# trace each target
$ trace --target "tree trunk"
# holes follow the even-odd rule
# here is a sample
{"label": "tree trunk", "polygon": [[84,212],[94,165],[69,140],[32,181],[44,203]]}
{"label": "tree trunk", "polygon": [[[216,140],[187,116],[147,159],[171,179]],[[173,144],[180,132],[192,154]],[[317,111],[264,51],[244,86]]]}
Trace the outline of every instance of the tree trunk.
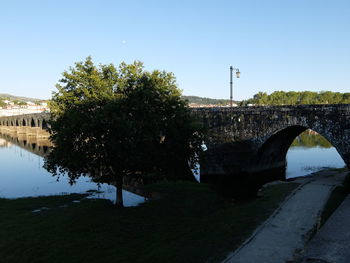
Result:
{"label": "tree trunk", "polygon": [[118,177],[117,175],[116,188],[116,201],[115,205],[120,208],[124,207],[123,200],[123,193],[122,195],[123,189],[122,190],[123,182],[123,178],[120,174]]}
{"label": "tree trunk", "polygon": [[114,176],[116,179],[115,183],[116,191],[116,201],[115,206],[120,208],[124,207],[123,200],[123,193],[122,195],[123,188],[122,190],[123,182],[123,175],[119,173],[119,174],[115,172],[114,168],[111,166],[109,166],[109,168],[111,172]]}

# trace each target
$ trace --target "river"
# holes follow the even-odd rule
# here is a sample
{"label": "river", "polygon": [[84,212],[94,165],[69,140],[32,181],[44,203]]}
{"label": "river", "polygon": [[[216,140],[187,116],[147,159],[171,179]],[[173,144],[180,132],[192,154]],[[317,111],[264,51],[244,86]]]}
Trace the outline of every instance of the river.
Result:
{"label": "river", "polygon": [[287,159],[286,177],[287,179],[297,177],[304,176],[317,171],[327,168],[342,168],[346,165],[343,160],[336,150],[325,138],[318,134],[311,131],[306,131],[297,137],[292,144],[288,151],[286,159]]}
{"label": "river", "polygon": [[[8,138],[0,137],[0,163],[1,167],[0,182],[0,197],[5,198],[16,198],[32,196],[55,195],[59,194],[95,192],[89,198],[104,198],[115,202],[115,187],[107,184],[97,184],[93,182],[87,177],[81,177],[77,180],[76,184],[70,185],[67,177],[61,177],[59,181],[43,168],[43,157],[32,152],[9,141]],[[134,206],[144,202],[145,198],[127,191],[123,190],[124,206]],[[28,145],[34,145],[32,143]]]}
{"label": "river", "polygon": [[[83,193],[89,191],[99,191],[91,196],[91,198],[103,198],[115,201],[115,187],[104,184],[97,184],[93,182],[87,177],[81,177],[76,184],[69,185],[67,177],[61,177],[59,181],[43,168],[43,158],[33,151],[30,147],[27,149],[12,142],[7,138],[0,137],[0,162],[1,166],[0,185],[0,197],[5,198],[17,198],[21,197],[51,195],[73,193]],[[303,134],[294,141],[287,154],[287,161],[286,178],[291,178],[306,175],[322,169],[326,167],[340,168],[346,166],[334,147],[317,134]],[[125,206],[134,206],[144,202],[144,198],[127,191],[123,191],[124,202]],[[32,142],[29,146],[34,145]]]}

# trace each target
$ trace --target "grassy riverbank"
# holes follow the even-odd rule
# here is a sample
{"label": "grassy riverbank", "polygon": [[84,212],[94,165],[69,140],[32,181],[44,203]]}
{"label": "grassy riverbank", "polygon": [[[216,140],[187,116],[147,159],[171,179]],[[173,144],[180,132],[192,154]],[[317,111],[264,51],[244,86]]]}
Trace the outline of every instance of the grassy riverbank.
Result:
{"label": "grassy riverbank", "polygon": [[[226,253],[233,250],[252,233],[258,225],[262,222],[277,208],[279,203],[298,185],[294,183],[287,183],[270,186],[264,189],[260,198],[244,203],[234,203],[219,196],[204,184],[186,183],[174,183],[153,185],[150,190],[157,192],[161,198],[146,203],[138,207],[131,207],[123,209],[115,209],[110,202],[102,200],[83,200],[79,203],[72,202],[83,197],[79,195],[27,198],[14,200],[0,199],[0,254],[1,262],[109,262],[217,262],[225,257]],[[36,213],[31,212],[42,207],[49,208]]]}
{"label": "grassy riverbank", "polygon": [[347,173],[347,174],[341,186],[337,186],[332,192],[327,202],[321,215],[321,219],[320,226],[322,226],[345,199],[350,193],[350,174],[347,168],[342,168],[338,169],[334,169],[332,170],[341,173]]}

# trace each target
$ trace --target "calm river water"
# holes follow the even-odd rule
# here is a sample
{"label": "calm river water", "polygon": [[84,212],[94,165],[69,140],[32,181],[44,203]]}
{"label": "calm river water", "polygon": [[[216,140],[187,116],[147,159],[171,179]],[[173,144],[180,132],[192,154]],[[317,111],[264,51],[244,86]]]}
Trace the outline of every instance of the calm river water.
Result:
{"label": "calm river water", "polygon": [[[99,185],[90,181],[88,177],[81,177],[74,186],[69,185],[67,178],[63,177],[58,181],[42,167],[43,163],[43,158],[1,137],[0,138],[0,162],[1,166],[0,183],[0,197],[8,198],[12,198],[72,193],[83,193],[89,190],[97,190],[103,193],[93,195],[92,197],[109,199],[115,201],[115,187],[104,184]],[[335,149],[328,142],[328,144],[313,135],[307,135],[299,136],[287,153],[287,161],[286,178],[303,176],[326,167],[333,167],[340,168],[346,166]],[[144,198],[124,190],[124,201],[126,206],[133,206],[138,204],[144,202]]]}
{"label": "calm river water", "polygon": [[343,168],[345,164],[341,157],[333,146],[323,137],[321,135],[306,131],[295,139],[287,154],[287,159],[286,178],[292,178],[302,176],[321,170],[325,168]]}
{"label": "calm river water", "polygon": [[[101,191],[101,193],[91,195],[92,198],[103,198],[115,201],[115,187],[105,184],[101,184],[99,185],[93,182],[87,177],[81,177],[74,186],[69,184],[67,177],[61,177],[59,181],[43,168],[43,157],[35,154],[8,141],[0,136],[0,162],[1,166],[0,183],[0,197],[9,198],[15,198],[33,196],[53,195],[57,194],[76,193],[83,193],[90,190]],[[125,206],[134,206],[144,202],[144,197],[142,197],[127,191],[123,191],[124,203]]]}

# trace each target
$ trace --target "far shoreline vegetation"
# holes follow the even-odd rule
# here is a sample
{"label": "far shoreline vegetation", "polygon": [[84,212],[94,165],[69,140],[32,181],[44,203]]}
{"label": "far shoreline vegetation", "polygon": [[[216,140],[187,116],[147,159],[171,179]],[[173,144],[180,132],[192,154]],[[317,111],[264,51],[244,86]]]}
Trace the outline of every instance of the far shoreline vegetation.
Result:
{"label": "far shoreline vegetation", "polygon": [[291,105],[314,104],[350,104],[350,93],[345,93],[326,91],[315,92],[307,91],[298,92],[292,91],[284,92],[286,91],[275,91],[269,95],[265,92],[259,92],[250,99],[241,101],[239,104],[240,106],[255,105]]}
{"label": "far shoreline vegetation", "polygon": [[302,133],[297,136],[292,143],[290,147],[301,147],[310,148],[314,147],[327,148],[332,148],[333,146],[328,140],[321,135],[314,131],[308,129]]}
{"label": "far shoreline vegetation", "polygon": [[[276,91],[268,95],[266,92],[260,92],[256,93],[253,97],[246,100],[238,101],[233,101],[239,106],[250,106],[255,105],[259,106],[270,105],[291,105],[314,104],[350,104],[350,93],[344,93],[328,91],[313,92],[311,91],[302,91],[298,92],[294,91]],[[230,101],[229,99],[217,99],[195,96],[182,96],[183,99],[187,100],[189,104],[222,106],[229,105]]]}

